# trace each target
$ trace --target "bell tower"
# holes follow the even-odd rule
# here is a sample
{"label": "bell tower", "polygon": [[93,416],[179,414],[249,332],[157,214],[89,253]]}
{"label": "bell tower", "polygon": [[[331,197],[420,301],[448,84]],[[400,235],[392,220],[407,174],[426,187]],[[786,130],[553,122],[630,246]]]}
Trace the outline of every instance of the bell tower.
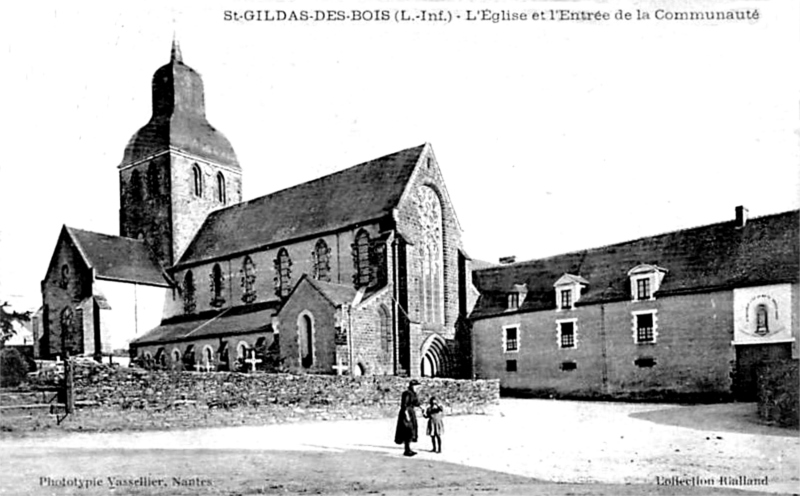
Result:
{"label": "bell tower", "polygon": [[203,82],[199,74],[184,63],[179,45],[174,39],[169,62],[154,72],[152,80],[152,115],[149,121],[133,135],[125,149],[123,160],[119,166],[120,194],[120,236],[144,239],[165,268],[175,264],[211,211],[241,202],[241,170],[232,146],[222,133],[215,129],[206,119]]}

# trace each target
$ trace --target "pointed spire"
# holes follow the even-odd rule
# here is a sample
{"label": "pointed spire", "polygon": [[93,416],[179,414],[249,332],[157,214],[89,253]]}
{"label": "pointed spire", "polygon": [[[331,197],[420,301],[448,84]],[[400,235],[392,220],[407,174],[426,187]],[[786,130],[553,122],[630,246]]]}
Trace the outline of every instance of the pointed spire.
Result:
{"label": "pointed spire", "polygon": [[183,62],[180,47],[177,38],[175,34],[173,34],[173,38],[171,52],[171,62]]}

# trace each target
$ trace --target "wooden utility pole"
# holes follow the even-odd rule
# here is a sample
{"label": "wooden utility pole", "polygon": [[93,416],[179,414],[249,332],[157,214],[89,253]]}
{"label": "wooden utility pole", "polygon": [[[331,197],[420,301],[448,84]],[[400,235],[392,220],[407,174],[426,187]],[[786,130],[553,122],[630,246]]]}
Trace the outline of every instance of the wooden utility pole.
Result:
{"label": "wooden utility pole", "polygon": [[70,357],[68,352],[65,352],[64,371],[64,394],[65,414],[72,414],[74,411],[74,372],[73,361]]}

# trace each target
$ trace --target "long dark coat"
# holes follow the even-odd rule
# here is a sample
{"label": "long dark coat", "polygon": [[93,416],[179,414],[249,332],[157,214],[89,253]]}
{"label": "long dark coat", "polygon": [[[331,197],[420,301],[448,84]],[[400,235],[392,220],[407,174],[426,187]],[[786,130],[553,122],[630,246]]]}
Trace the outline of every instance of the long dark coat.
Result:
{"label": "long dark coat", "polygon": [[400,409],[398,416],[395,437],[395,444],[402,444],[406,442],[417,442],[418,436],[418,428],[415,407],[421,407],[416,394],[413,390],[407,390],[402,393]]}

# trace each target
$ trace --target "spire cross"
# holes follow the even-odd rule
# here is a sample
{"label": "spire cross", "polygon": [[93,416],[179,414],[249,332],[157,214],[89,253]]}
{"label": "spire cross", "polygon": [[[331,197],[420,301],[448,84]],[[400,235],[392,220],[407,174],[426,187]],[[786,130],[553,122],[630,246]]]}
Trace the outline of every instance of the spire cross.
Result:
{"label": "spire cross", "polygon": [[171,61],[176,62],[183,62],[179,43],[176,36],[173,32],[173,38],[171,52]]}

